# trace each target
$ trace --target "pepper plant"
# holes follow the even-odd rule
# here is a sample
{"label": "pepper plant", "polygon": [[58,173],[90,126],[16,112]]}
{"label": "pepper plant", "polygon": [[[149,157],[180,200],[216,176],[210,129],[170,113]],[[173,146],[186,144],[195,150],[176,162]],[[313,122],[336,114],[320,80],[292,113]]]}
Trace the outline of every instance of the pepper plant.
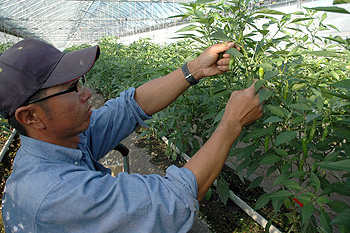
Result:
{"label": "pepper plant", "polygon": [[[237,0],[211,3],[211,1],[199,1],[193,4],[184,4],[188,12],[177,17],[191,18],[192,24],[180,30],[182,38],[191,38],[200,43],[205,47],[219,41],[233,41],[241,47],[240,52],[234,49],[228,51],[234,61],[231,74],[222,75],[221,82],[211,78],[202,84],[214,88],[206,103],[212,103],[207,108],[212,110],[213,104],[216,112],[215,117],[211,117],[213,129],[223,114],[223,102],[227,101],[230,91],[249,86],[254,78],[261,78],[255,85],[261,100],[266,102],[264,106],[264,117],[244,130],[237,141],[246,146],[232,149],[230,155],[235,157],[237,174],[245,170],[248,178],[261,166],[266,167],[266,174],[255,178],[249,188],[257,187],[265,179],[275,173],[274,185],[277,191],[262,195],[256,203],[255,209],[259,209],[271,202],[277,216],[282,205],[291,210],[286,214],[290,222],[289,228],[284,230],[290,232],[332,232],[336,227],[341,232],[349,232],[350,209],[346,203],[341,201],[341,197],[350,195],[350,181],[349,176],[350,166],[349,95],[350,82],[349,78],[349,40],[338,37],[319,37],[318,32],[337,27],[325,23],[326,13],[319,15],[315,9],[306,9],[302,12],[288,14],[274,10],[257,8],[249,1]],[[323,7],[322,11],[349,13],[345,9],[332,7]],[[221,194],[223,201],[227,202],[228,194]],[[330,208],[339,214],[330,217]],[[217,192],[228,192],[224,188]],[[340,199],[332,198],[336,193]],[[263,85],[269,89],[259,89]],[[213,116],[213,111],[208,114]]]}

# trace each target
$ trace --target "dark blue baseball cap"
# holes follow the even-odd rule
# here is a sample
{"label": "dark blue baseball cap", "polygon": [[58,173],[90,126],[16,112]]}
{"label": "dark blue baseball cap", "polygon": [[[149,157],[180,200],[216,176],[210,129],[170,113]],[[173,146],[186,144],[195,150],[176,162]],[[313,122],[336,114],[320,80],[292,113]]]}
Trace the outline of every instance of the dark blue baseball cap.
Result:
{"label": "dark blue baseball cap", "polygon": [[38,40],[30,39],[25,39],[12,46],[0,55],[0,113],[4,118],[8,118],[15,113],[16,109],[25,104],[34,94],[40,90],[69,82],[75,80],[88,72],[92,67],[98,58],[100,53],[99,46],[90,47],[67,53],[62,52],[51,45]]}

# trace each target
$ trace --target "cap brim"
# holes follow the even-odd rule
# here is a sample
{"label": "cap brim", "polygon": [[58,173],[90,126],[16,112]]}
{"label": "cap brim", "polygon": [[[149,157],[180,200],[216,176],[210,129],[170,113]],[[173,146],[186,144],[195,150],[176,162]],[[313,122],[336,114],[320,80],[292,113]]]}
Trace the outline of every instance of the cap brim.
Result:
{"label": "cap brim", "polygon": [[99,56],[100,52],[99,46],[91,47],[71,52],[64,54],[62,58],[55,68],[41,87],[40,89],[42,89],[62,84],[69,82],[78,78],[87,73],[92,67]]}

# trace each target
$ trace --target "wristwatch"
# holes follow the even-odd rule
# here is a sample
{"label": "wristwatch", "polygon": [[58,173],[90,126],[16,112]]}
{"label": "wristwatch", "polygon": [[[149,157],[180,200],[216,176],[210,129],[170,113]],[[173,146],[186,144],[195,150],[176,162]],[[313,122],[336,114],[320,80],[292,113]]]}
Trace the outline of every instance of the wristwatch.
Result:
{"label": "wristwatch", "polygon": [[190,72],[188,68],[187,63],[186,63],[182,65],[181,68],[186,80],[192,85],[195,85],[199,83],[199,81],[195,79],[191,73]]}

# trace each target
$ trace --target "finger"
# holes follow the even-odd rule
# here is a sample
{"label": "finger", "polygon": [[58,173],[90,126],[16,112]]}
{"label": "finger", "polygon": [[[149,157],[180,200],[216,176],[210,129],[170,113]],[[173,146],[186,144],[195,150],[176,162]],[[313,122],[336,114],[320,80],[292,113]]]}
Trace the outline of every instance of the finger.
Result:
{"label": "finger", "polygon": [[228,57],[220,59],[216,62],[217,66],[228,66],[230,61],[230,57]]}
{"label": "finger", "polygon": [[219,43],[212,46],[216,49],[218,53],[226,52],[229,48],[231,48],[235,46],[235,43],[231,41],[232,42],[227,42]]}
{"label": "finger", "polygon": [[236,44],[234,44],[234,46],[239,52],[241,49],[241,47]]}
{"label": "finger", "polygon": [[248,89],[247,87],[247,91],[251,92],[249,93],[254,93],[255,96],[257,93],[257,91],[255,89],[255,83],[260,80],[256,79],[254,79],[252,84]]}

